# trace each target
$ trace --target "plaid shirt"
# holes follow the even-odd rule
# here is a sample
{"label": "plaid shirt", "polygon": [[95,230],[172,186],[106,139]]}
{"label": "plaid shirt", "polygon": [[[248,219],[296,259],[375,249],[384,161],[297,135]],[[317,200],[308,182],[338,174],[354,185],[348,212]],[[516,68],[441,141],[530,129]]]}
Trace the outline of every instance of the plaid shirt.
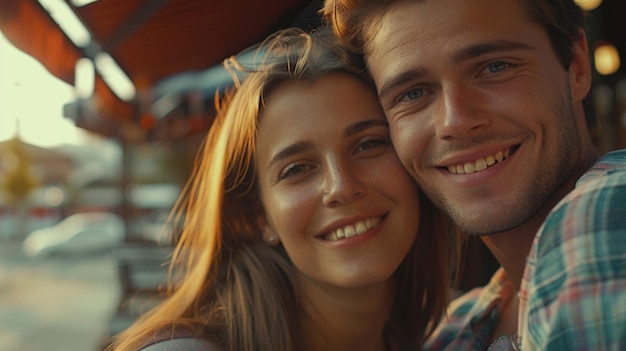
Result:
{"label": "plaid shirt", "polygon": [[513,296],[514,292],[502,268],[499,268],[485,287],[476,288],[464,294],[450,303],[445,320],[441,322],[436,330],[424,346],[424,351],[455,350],[486,350],[498,320],[500,311],[505,302]]}
{"label": "plaid shirt", "polygon": [[626,149],[608,153],[579,179],[575,189],[555,207],[538,233],[528,258],[520,293],[520,305],[519,326],[522,350],[566,350],[571,351],[594,350],[626,350]]}
{"label": "plaid shirt", "polygon": [[[540,351],[626,350],[626,149],[608,153],[579,179],[575,189],[555,207],[538,233],[528,258],[520,292],[519,329],[519,340],[523,351]],[[501,307],[513,293],[504,272],[500,268],[486,287],[472,290],[450,304],[448,317],[441,324],[425,346],[425,350],[486,350],[498,320]]]}

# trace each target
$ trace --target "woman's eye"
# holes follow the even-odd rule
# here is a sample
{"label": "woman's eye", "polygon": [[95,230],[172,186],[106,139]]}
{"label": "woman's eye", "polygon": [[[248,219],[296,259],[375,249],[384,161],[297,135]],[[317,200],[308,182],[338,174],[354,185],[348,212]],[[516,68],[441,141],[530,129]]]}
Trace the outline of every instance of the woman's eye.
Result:
{"label": "woman's eye", "polygon": [[360,151],[364,151],[376,148],[377,147],[383,146],[387,146],[391,145],[391,143],[389,139],[385,138],[372,138],[366,140],[359,144],[358,149]]}
{"label": "woman's eye", "polygon": [[411,89],[402,96],[401,99],[403,101],[411,101],[416,100],[425,95],[423,89]]}
{"label": "woman's eye", "polygon": [[495,62],[490,64],[489,64],[486,69],[491,73],[495,73],[503,70],[509,66],[509,64],[505,62]]}
{"label": "woman's eye", "polygon": [[293,162],[286,166],[279,175],[279,180],[281,180],[295,176],[311,168],[309,165]]}

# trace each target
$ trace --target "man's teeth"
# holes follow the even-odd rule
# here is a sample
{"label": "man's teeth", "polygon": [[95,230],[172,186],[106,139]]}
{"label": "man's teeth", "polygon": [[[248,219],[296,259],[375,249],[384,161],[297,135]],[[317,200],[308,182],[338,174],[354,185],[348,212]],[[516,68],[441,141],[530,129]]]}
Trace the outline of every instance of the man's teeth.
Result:
{"label": "man's teeth", "polygon": [[359,221],[355,223],[333,231],[330,233],[324,236],[325,239],[331,241],[337,241],[345,238],[349,238],[363,233],[377,225],[381,221],[381,217],[373,217],[365,220]]}
{"label": "man's teeth", "polygon": [[450,173],[457,174],[468,174],[484,170],[490,166],[500,162],[509,157],[510,152],[508,148],[507,150],[497,152],[496,154],[489,155],[484,158],[477,159],[473,162],[467,162],[463,164],[452,165],[447,167]]}

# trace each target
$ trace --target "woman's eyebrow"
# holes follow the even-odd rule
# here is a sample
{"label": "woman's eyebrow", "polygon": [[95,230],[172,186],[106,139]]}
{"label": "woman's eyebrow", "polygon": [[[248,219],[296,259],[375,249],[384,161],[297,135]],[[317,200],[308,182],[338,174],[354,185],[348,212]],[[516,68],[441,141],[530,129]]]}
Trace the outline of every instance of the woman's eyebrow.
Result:
{"label": "woman's eyebrow", "polygon": [[367,120],[357,122],[350,125],[344,129],[343,134],[344,137],[348,137],[358,133],[363,130],[370,128],[374,126],[383,126],[388,127],[388,122],[384,119],[373,119]]}
{"label": "woman's eyebrow", "polygon": [[268,170],[275,163],[279,161],[289,157],[295,154],[305,151],[314,147],[313,142],[309,141],[300,141],[289,145],[281,149],[273,155],[268,164]]}

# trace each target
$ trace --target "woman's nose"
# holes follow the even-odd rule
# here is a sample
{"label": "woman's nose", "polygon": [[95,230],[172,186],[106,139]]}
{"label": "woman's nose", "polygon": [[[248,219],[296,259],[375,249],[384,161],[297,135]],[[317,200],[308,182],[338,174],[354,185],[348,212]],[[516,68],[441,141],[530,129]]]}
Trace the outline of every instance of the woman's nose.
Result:
{"label": "woman's nose", "polygon": [[324,206],[335,206],[348,203],[362,197],[366,194],[366,187],[356,170],[352,167],[345,165],[338,165],[336,164],[328,168],[322,191],[322,199]]}

